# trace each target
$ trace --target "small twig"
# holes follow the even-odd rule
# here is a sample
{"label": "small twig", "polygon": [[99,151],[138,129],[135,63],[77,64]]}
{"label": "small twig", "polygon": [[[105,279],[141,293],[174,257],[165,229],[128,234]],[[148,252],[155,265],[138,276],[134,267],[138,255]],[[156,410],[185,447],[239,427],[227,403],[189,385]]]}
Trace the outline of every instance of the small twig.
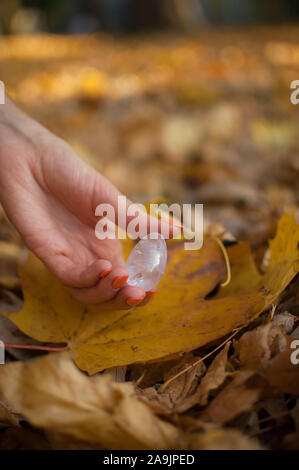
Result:
{"label": "small twig", "polygon": [[272,430],[278,427],[277,425],[272,425],[274,426],[271,426],[267,428],[257,431],[253,433],[250,433],[249,436],[252,437],[256,436],[261,434]]}
{"label": "small twig", "polygon": [[227,278],[225,282],[221,283],[221,286],[224,287],[228,285],[231,281],[231,270],[229,258],[226,250],[223,244],[222,240],[217,237],[212,237],[218,244],[221,249],[225,259],[227,271]]}
{"label": "small twig", "polygon": [[144,378],[146,374],[146,371],[143,371],[143,372],[136,382],[135,385],[138,387],[140,383],[141,383]]}
{"label": "small twig", "polygon": [[290,415],[291,411],[292,410],[288,410],[283,412],[282,412],[279,414],[271,416],[266,417],[259,420],[258,423],[260,424],[268,421],[275,420],[282,417],[289,415]]}
{"label": "small twig", "polygon": [[219,345],[213,350],[205,356],[192,364],[174,376],[172,377],[161,386],[161,391],[164,391],[169,385],[172,381],[179,377],[193,368],[205,360],[213,354],[233,338],[241,329],[242,328],[237,328],[234,332],[234,333],[229,336],[226,340]]}
{"label": "small twig", "polygon": [[270,320],[272,321],[277,307],[277,304],[272,304],[272,307],[270,316]]}
{"label": "small twig", "polygon": [[17,349],[36,350],[46,351],[51,352],[57,352],[64,351],[69,349],[68,346],[58,347],[43,346],[33,345],[24,345],[18,344],[4,343],[0,343],[0,347],[10,348]]}

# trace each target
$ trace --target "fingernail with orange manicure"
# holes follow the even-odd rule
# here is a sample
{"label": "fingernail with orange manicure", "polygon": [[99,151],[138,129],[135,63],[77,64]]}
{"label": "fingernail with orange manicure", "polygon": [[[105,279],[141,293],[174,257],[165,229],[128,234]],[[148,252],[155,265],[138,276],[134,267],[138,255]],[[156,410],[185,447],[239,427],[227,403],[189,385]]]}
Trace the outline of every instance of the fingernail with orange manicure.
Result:
{"label": "fingernail with orange manicure", "polygon": [[126,283],[127,280],[129,276],[127,275],[123,275],[125,276],[119,276],[115,278],[112,284],[112,286],[115,290],[116,289],[123,287]]}
{"label": "fingernail with orange manicure", "polygon": [[180,224],[178,224],[169,219],[170,220],[168,220],[161,218],[160,220],[164,222],[174,226],[182,229],[183,231],[184,227],[184,226]]}
{"label": "fingernail with orange manicure", "polygon": [[145,295],[145,298],[146,300],[151,298],[155,295],[156,291],[156,289],[148,291],[147,291]]}
{"label": "fingernail with orange manicure", "polygon": [[135,306],[142,302],[145,296],[143,297],[138,299],[134,298],[128,298],[126,301],[126,303],[130,306]]}
{"label": "fingernail with orange manicure", "polygon": [[105,277],[113,271],[111,270],[105,270],[100,273],[100,277],[101,279]]}

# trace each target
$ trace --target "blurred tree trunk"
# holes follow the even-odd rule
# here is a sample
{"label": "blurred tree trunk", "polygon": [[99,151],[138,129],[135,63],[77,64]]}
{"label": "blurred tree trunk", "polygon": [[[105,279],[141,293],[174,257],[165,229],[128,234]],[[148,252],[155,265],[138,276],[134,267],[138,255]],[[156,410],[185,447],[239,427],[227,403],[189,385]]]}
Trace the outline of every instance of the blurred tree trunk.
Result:
{"label": "blurred tree trunk", "polygon": [[136,0],[131,0],[131,25],[133,30],[137,31],[141,31],[150,29],[154,29],[158,28],[163,25],[163,6],[164,0],[148,0],[144,1]]}
{"label": "blurred tree trunk", "polygon": [[12,19],[15,14],[20,7],[20,1],[18,0],[0,0],[0,33],[9,33]]}
{"label": "blurred tree trunk", "polygon": [[173,27],[182,29],[187,30],[193,30],[206,23],[206,19],[201,0],[165,0],[160,4],[163,4],[164,15],[168,20],[168,21]]}

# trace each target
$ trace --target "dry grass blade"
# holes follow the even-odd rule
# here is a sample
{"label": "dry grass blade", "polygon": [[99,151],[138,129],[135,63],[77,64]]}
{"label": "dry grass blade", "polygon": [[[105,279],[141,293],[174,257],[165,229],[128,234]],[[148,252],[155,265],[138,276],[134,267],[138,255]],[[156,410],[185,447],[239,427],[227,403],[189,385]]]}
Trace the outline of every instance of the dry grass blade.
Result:
{"label": "dry grass blade", "polygon": [[241,329],[242,328],[238,328],[223,342],[210,352],[206,355],[185,369],[179,372],[179,373],[172,377],[164,383],[161,387],[161,391],[165,391],[165,390],[170,384],[170,383],[196,366],[205,360],[216,352],[233,338]]}

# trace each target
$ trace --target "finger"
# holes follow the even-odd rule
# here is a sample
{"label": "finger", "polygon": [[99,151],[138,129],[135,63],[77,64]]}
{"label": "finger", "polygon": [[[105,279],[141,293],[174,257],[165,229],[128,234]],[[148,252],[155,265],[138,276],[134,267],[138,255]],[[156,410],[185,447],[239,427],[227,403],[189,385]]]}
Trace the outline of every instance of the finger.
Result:
{"label": "finger", "polygon": [[108,275],[112,270],[112,265],[110,261],[102,259],[96,260],[87,266],[83,266],[75,264],[65,256],[61,255],[56,255],[46,259],[45,263],[54,275],[56,275],[61,282],[68,287],[85,288],[91,287],[96,285],[98,281]]}
{"label": "finger", "polygon": [[145,296],[142,302],[137,305],[138,307],[143,306],[149,303],[150,301],[154,296],[156,292],[156,289],[152,289],[154,290],[148,291],[145,293]]}
{"label": "finger", "polygon": [[117,293],[120,289],[126,285],[126,282],[129,276],[127,270],[119,267],[114,269],[104,278],[99,281],[94,287],[78,289],[79,288],[71,289],[72,295],[79,301],[85,303],[100,303],[105,302],[115,297]]}

